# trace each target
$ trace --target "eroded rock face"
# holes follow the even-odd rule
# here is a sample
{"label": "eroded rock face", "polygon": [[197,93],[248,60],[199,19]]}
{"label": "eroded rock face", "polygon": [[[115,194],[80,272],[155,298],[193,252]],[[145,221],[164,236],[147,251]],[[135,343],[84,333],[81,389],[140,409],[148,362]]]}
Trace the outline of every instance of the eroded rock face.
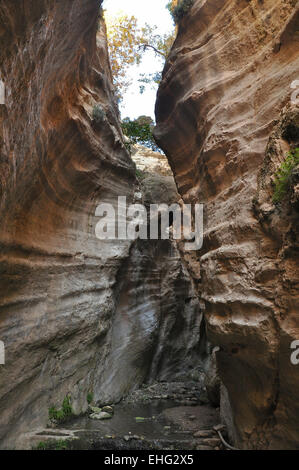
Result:
{"label": "eroded rock face", "polygon": [[298,105],[291,103],[291,83],[299,77],[298,2],[270,0],[262,1],[195,0],[194,4],[179,26],[178,35],[166,65],[158,96],[156,111],[157,122],[156,139],[167,155],[174,172],[179,191],[186,203],[205,202],[205,240],[203,250],[188,257],[189,269],[196,281],[205,309],[208,337],[212,344],[220,347],[217,357],[217,365],[222,381],[222,411],[235,444],[243,448],[299,448],[298,419],[299,366],[290,364],[291,342],[299,338],[298,298],[298,181],[294,173],[288,199],[277,205],[272,201],[274,174],[288,151],[298,145]]}
{"label": "eroded rock face", "polygon": [[66,2],[31,1],[15,2],[0,0],[0,74],[5,86],[5,105],[0,105],[0,213],[1,217],[0,236],[0,340],[5,343],[6,365],[1,367],[0,384],[0,448],[23,447],[22,434],[47,425],[49,406],[60,408],[64,398],[69,395],[74,413],[84,412],[87,408],[87,396],[92,394],[94,402],[113,403],[145,380],[151,380],[181,371],[187,355],[192,366],[196,361],[200,318],[197,301],[190,281],[171,242],[138,244],[130,241],[99,241],[94,234],[98,219],[94,211],[99,203],[111,203],[116,208],[119,196],[126,196],[129,205],[141,189],[136,179],[136,168],[124,145],[113,90],[106,43],[105,27],[102,21],[98,32],[99,0],[74,0]]}
{"label": "eroded rock face", "polygon": [[173,175],[167,159],[165,155],[161,153],[154,151],[139,144],[135,144],[132,149],[132,158],[136,165],[139,171],[145,173],[150,173],[163,176],[169,176],[173,178]]}
{"label": "eroded rock face", "polygon": [[[151,321],[157,324],[152,336],[152,353],[148,355],[151,358],[146,379],[149,383],[155,380],[174,380],[177,376],[188,375],[188,371],[201,367],[204,356],[205,338],[202,332],[202,313],[194,284],[178,248],[177,242],[171,238],[171,226],[169,240],[153,240],[149,242],[139,241],[131,252],[131,265],[127,269],[127,275],[131,280],[130,285],[125,287],[127,298],[130,302],[134,302],[144,317],[136,331],[142,330],[151,317],[150,312],[155,312],[155,316]],[[179,202],[180,197],[177,191],[175,182],[165,155],[155,152],[138,145],[137,151],[133,156],[139,176],[139,181],[143,204],[150,214],[150,204],[166,204],[168,207]],[[135,278],[135,293],[130,292],[130,286]],[[152,308],[156,302],[158,307]],[[137,304],[135,299],[138,295]]]}
{"label": "eroded rock face", "polygon": [[[184,266],[175,241],[170,238],[169,240],[138,240],[132,244],[129,257],[118,274],[116,287],[117,299],[112,326],[109,332],[109,352],[98,368],[99,382],[97,386],[101,404],[108,403],[112,395],[115,402],[144,382],[151,383],[156,380],[172,380],[179,376],[186,375],[200,364],[202,355],[201,333],[202,315],[199,302],[188,271]],[[177,202],[179,198],[173,176],[170,176],[170,170],[166,158],[146,148],[139,146],[137,155],[133,155],[137,168],[139,179],[135,195],[137,204],[142,202],[150,214],[150,204],[171,204]]]}
{"label": "eroded rock face", "polygon": [[[123,144],[111,84],[104,25],[96,38],[99,16],[99,2],[95,0],[66,2],[42,2],[24,1],[21,5],[5,1],[0,1],[0,69],[6,92],[4,116],[1,125],[1,293],[0,335],[6,350],[6,364],[2,367],[0,379],[0,394],[1,438],[4,445],[17,446],[20,432],[46,422],[49,405],[60,406],[65,396],[71,393],[74,411],[79,412],[87,408],[86,395],[94,390],[98,382],[97,367],[105,353],[107,333],[110,329],[115,308],[115,285],[118,271],[129,254],[130,242],[101,242],[95,238],[95,208],[101,201],[116,204],[118,195],[123,195],[132,200],[135,181],[135,168]],[[93,110],[96,104],[103,110],[101,122],[93,119]]]}

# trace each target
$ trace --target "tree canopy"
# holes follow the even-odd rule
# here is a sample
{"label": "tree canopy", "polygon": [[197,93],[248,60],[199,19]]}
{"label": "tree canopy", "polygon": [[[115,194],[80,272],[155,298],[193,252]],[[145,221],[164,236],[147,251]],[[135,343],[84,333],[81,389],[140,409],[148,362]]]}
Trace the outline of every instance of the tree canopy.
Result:
{"label": "tree canopy", "polygon": [[128,117],[122,120],[122,126],[124,134],[128,137],[129,141],[129,146],[136,144],[140,144],[155,151],[161,151],[155,142],[152,132],[155,124],[152,118],[148,116],[141,116],[133,121]]}
{"label": "tree canopy", "polygon": [[[140,26],[136,17],[127,15],[122,13],[116,16],[111,16],[105,11],[105,18],[107,26],[107,32],[108,42],[112,72],[117,95],[120,100],[123,95],[131,84],[131,80],[128,76],[128,67],[132,65],[140,64],[143,54],[149,50],[153,51],[164,63],[174,40],[174,33],[170,35],[161,35],[157,33],[157,27],[147,24]],[[153,83],[159,83],[160,75],[156,73],[147,75],[141,74],[139,80],[142,85],[139,87],[142,93],[146,84]]]}
{"label": "tree canopy", "polygon": [[176,24],[185,16],[193,5],[194,4],[194,0],[172,0],[168,3],[167,8],[169,9],[170,13],[172,16],[175,23]]}

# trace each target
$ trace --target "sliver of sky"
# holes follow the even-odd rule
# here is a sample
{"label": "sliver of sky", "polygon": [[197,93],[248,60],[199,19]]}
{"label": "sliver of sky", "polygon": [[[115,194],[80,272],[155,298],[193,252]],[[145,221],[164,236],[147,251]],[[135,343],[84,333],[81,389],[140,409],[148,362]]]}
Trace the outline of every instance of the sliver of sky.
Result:
{"label": "sliver of sky", "polygon": [[[133,119],[143,115],[154,117],[154,110],[156,98],[157,86],[153,90],[151,84],[147,86],[143,94],[140,94],[140,85],[138,81],[140,73],[151,73],[160,72],[163,68],[163,62],[151,51],[145,52],[143,60],[139,66],[132,66],[128,73],[133,80],[133,84],[123,98],[120,108],[122,117],[129,117]],[[109,14],[114,15],[121,11],[129,15],[134,15],[138,20],[141,26],[146,23],[158,26],[157,34],[171,33],[174,27],[172,19],[166,7],[169,0],[104,0],[103,7]]]}

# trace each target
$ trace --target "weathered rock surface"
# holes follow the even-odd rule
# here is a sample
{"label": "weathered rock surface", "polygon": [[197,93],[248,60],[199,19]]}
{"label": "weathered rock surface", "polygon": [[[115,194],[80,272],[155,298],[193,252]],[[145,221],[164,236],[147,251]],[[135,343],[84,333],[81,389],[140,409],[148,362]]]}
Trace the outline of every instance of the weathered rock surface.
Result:
{"label": "weathered rock surface", "polygon": [[[0,235],[1,251],[0,336],[6,347],[6,364],[2,367],[0,379],[0,412],[2,445],[18,446],[19,432],[46,422],[50,404],[60,406],[65,396],[70,392],[74,411],[79,412],[87,408],[86,394],[92,390],[95,400],[99,398],[95,391],[100,378],[96,369],[107,352],[107,333],[111,327],[117,294],[115,288],[118,273],[129,254],[130,243],[101,242],[95,238],[95,208],[101,201],[116,204],[118,195],[127,195],[132,201],[135,181],[135,168],[123,144],[111,84],[104,25],[96,37],[99,15],[99,1],[93,0],[65,2],[27,1],[20,3],[0,1],[0,69],[5,88],[5,113],[1,133],[1,220]],[[104,118],[100,124],[92,119],[95,104],[102,106]]]}
{"label": "weathered rock surface", "polygon": [[140,190],[136,177],[136,168],[125,147],[114,97],[106,44],[105,28],[102,22],[98,34],[99,0],[73,0],[66,2],[31,1],[15,2],[0,0],[0,72],[5,88],[5,103],[0,110],[0,214],[1,218],[0,237],[0,339],[5,342],[6,364],[1,366],[0,385],[0,448],[22,447],[22,434],[47,425],[49,406],[61,407],[64,397],[70,396],[72,408],[76,415],[88,409],[87,395],[92,394],[95,403],[113,403],[144,381],[174,373],[196,359],[200,319],[198,303],[189,279],[171,242],[142,244],[125,241],[99,241],[95,236],[95,210],[100,202],[117,206],[118,196],[126,196],[128,203],[133,202],[135,192]]}
{"label": "weathered rock surface", "polygon": [[98,413],[94,413],[89,416],[91,420],[92,419],[97,420],[102,420],[111,419],[112,417],[112,415],[106,412],[100,412]]}
{"label": "weathered rock surface", "polygon": [[[138,384],[155,380],[169,380],[184,372],[191,370],[199,364],[201,355],[200,340],[202,316],[198,300],[188,272],[184,267],[175,241],[170,240],[139,240],[132,246],[129,258],[123,267],[118,278],[118,298],[113,325],[110,332],[111,338],[111,353],[102,367],[100,385],[102,402],[109,402],[111,391],[117,389],[116,399],[120,399]],[[164,160],[163,169],[154,165],[146,165],[147,158],[154,160],[157,154],[147,149],[139,149],[138,170],[147,169],[139,183],[141,202],[149,209],[150,204],[171,203],[176,202],[179,196],[172,176],[165,175],[168,165]]]}
{"label": "weathered rock surface", "polygon": [[205,202],[205,239],[203,251],[188,257],[189,270],[195,280],[205,308],[205,316],[209,341],[221,348],[217,355],[218,368],[223,384],[222,415],[226,417],[231,436],[237,445],[244,448],[299,448],[298,419],[299,368],[290,363],[291,342],[299,338],[298,299],[298,192],[295,179],[288,199],[279,205],[273,205],[273,175],[288,151],[298,144],[298,105],[291,103],[291,83],[299,77],[298,1],[195,0],[194,5],[180,23],[177,37],[165,68],[156,106],[157,127],[156,134],[157,141],[166,153],[174,174],[179,191],[185,202]]}
{"label": "weathered rock surface", "polygon": [[169,176],[173,178],[173,175],[166,156],[163,154],[154,151],[139,144],[136,144],[132,149],[132,158],[136,165],[136,166],[141,172],[148,173],[160,174],[165,176]]}

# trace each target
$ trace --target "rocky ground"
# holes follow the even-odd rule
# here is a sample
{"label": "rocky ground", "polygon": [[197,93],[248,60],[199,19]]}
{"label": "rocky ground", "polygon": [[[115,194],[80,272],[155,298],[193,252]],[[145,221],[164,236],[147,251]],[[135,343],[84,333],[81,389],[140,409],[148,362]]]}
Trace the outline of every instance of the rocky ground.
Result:
{"label": "rocky ground", "polygon": [[221,450],[226,448],[222,443],[219,433],[227,440],[225,429],[220,423],[219,409],[211,407],[208,402],[205,391],[199,381],[190,381],[163,382],[145,386],[131,394],[119,404],[98,408],[91,405],[88,413],[84,416],[73,419],[62,426],[56,426],[27,436],[32,448],[45,449],[67,449],[138,450]]}

